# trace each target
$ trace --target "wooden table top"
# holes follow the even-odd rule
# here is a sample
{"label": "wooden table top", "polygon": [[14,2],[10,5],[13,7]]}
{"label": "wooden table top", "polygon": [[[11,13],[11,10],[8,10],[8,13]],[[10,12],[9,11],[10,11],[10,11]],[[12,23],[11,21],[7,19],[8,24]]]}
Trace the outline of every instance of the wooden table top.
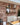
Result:
{"label": "wooden table top", "polygon": [[19,20],[15,21],[9,23],[13,24],[19,23]]}

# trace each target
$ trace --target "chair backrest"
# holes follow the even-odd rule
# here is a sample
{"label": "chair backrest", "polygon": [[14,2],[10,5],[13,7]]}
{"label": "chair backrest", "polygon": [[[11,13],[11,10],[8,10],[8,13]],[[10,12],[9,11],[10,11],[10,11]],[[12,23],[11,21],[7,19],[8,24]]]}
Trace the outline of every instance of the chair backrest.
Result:
{"label": "chair backrest", "polygon": [[0,25],[3,25],[3,22],[1,18],[0,21]]}

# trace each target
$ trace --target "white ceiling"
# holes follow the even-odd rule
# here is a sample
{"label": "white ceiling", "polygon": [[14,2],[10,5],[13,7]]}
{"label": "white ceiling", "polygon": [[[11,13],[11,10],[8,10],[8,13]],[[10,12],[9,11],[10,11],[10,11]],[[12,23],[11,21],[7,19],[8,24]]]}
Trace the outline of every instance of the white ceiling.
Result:
{"label": "white ceiling", "polygon": [[20,0],[10,0],[8,1],[13,1],[17,3],[20,3]]}
{"label": "white ceiling", "polygon": [[17,3],[20,3],[20,0],[0,0],[0,1],[4,2],[13,1]]}
{"label": "white ceiling", "polygon": [[0,0],[1,1],[7,2],[8,1],[12,1],[20,3],[20,0]]}

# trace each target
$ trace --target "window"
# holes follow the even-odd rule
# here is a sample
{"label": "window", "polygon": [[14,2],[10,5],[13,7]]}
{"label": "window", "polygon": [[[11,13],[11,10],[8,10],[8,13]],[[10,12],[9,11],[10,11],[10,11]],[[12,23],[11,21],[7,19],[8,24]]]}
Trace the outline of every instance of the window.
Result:
{"label": "window", "polygon": [[9,14],[9,8],[6,9]]}
{"label": "window", "polygon": [[6,8],[6,13],[9,13],[9,8]]}
{"label": "window", "polygon": [[3,22],[3,25],[6,25],[6,22]]}
{"label": "window", "polygon": [[16,8],[16,5],[14,5],[14,8]]}
{"label": "window", "polygon": [[9,13],[10,4],[8,5],[7,5],[6,9],[6,13]]}

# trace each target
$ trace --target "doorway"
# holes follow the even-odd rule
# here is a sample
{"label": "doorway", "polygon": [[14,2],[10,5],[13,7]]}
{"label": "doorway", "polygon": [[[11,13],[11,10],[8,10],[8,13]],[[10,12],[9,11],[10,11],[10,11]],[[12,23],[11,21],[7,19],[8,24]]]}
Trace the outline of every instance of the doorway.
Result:
{"label": "doorway", "polygon": [[3,25],[3,22],[1,18],[0,21],[0,25]]}
{"label": "doorway", "polygon": [[18,19],[20,23],[20,10],[18,10]]}
{"label": "doorway", "polygon": [[18,16],[20,16],[20,10],[18,10]]}

